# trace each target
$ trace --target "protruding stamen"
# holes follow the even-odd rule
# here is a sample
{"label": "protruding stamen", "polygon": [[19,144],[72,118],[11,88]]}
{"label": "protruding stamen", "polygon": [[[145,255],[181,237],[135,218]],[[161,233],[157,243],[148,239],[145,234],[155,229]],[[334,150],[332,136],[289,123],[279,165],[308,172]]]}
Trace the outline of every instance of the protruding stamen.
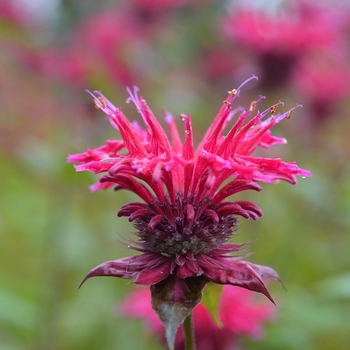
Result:
{"label": "protruding stamen", "polygon": [[257,103],[257,101],[252,101],[250,105],[249,111],[250,113],[254,113],[256,109]]}
{"label": "protruding stamen", "polygon": [[273,116],[275,114],[278,106],[281,105],[282,105],[283,107],[284,103],[280,101],[276,104],[271,106],[270,108],[270,112]]}
{"label": "protruding stamen", "polygon": [[234,118],[236,114],[240,112],[244,112],[246,110],[242,107],[240,106],[231,111],[227,118],[225,122],[225,128],[228,123],[229,122]]}
{"label": "protruding stamen", "polygon": [[249,78],[242,83],[237,89],[238,92],[244,85],[245,85],[252,80],[258,80],[258,77],[253,74],[252,77]]}
{"label": "protruding stamen", "polygon": [[289,119],[291,116],[294,110],[298,108],[302,108],[303,106],[302,104],[298,104],[285,113],[277,117],[276,120],[277,123],[286,118],[287,119]]}
{"label": "protruding stamen", "polygon": [[101,101],[99,101],[99,100],[91,91],[86,89],[85,91],[93,97],[96,110],[97,109],[101,109],[99,108],[103,107],[101,103]]}
{"label": "protruding stamen", "polygon": [[171,124],[174,118],[173,117],[171,113],[165,110],[163,110],[163,115],[165,120],[167,124]]}
{"label": "protruding stamen", "polygon": [[[110,119],[114,117],[117,110],[117,109],[100,91],[96,90],[92,93],[92,92],[88,90],[84,90],[94,98],[94,104],[96,109],[101,109]],[[112,125],[115,127],[114,123]]]}
{"label": "protruding stamen", "polygon": [[228,91],[228,94],[233,97],[239,92],[235,89],[230,90],[232,91]]}
{"label": "protruding stamen", "polygon": [[[242,83],[237,89],[233,89],[230,91],[228,91],[229,96],[228,99],[238,96],[239,96],[240,90],[243,86],[252,80],[258,80],[258,77],[254,75],[251,75],[253,76],[249,78]],[[225,100],[224,103],[230,106],[231,105],[229,101]]]}
{"label": "protruding stamen", "polygon": [[[103,108],[107,108],[107,104],[105,99],[103,97],[99,96],[98,96],[96,101],[95,99],[94,101],[95,107],[96,109],[100,109],[101,108],[101,104]],[[100,103],[99,105],[97,102],[97,99],[98,100]]]}
{"label": "protruding stamen", "polygon": [[266,99],[266,97],[261,95],[260,95],[258,99],[254,101],[252,101],[250,106],[249,111],[250,113],[254,113],[256,110],[257,105],[261,100]]}
{"label": "protruding stamen", "polygon": [[126,101],[126,103],[128,103],[132,102],[136,105],[138,104],[139,98],[138,94],[139,90],[140,89],[136,86],[133,86],[133,92],[128,86],[126,89],[129,95],[129,96]]}
{"label": "protruding stamen", "polygon": [[129,98],[127,98],[126,103],[128,103],[133,102],[137,109],[140,114],[142,114],[141,111],[140,97],[138,95],[139,89],[137,86],[133,86],[133,92],[128,86],[126,89],[129,95]]}
{"label": "protruding stamen", "polygon": [[265,110],[261,113],[262,118],[263,118],[270,113],[273,115],[276,113],[277,107],[281,105],[284,106],[284,103],[281,101],[279,101],[279,102],[273,105],[269,108]]}

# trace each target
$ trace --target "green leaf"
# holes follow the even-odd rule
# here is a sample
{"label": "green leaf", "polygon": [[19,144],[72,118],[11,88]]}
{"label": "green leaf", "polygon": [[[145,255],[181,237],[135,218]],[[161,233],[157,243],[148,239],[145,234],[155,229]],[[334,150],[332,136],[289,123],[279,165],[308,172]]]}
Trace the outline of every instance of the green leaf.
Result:
{"label": "green leaf", "polygon": [[203,295],[202,302],[211,315],[218,327],[222,327],[222,325],[218,312],[218,308],[221,297],[221,296],[223,289],[223,285],[211,283],[209,283],[204,290]]}
{"label": "green leaf", "polygon": [[197,304],[201,301],[202,291],[207,283],[200,277],[181,279],[175,276],[171,276],[155,285],[151,286],[152,306],[161,320],[166,330],[166,337],[169,349],[169,350],[173,350],[177,331],[179,327]]}

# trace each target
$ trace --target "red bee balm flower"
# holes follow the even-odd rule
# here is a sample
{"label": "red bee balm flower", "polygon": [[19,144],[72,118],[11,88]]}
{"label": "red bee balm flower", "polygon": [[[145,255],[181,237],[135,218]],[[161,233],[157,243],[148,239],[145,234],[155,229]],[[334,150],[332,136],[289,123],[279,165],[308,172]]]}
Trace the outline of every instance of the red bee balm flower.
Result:
{"label": "red bee balm flower", "polygon": [[138,96],[136,87],[133,91],[128,90],[130,96],[127,102],[133,102],[146,124],[145,131],[136,123],[130,123],[123,113],[98,91],[92,94],[96,107],[106,113],[112,126],[119,130],[123,140],[109,141],[103,146],[80,154],[70,155],[67,161],[83,163],[75,167],[77,171],[90,171],[94,173],[106,173],[91,190],[104,189],[113,186],[115,190],[127,189],[139,196],[144,201],[128,203],[118,212],[118,216],[126,216],[134,223],[138,240],[130,247],[142,253],[135,256],[105,262],[91,270],[83,281],[95,276],[112,276],[135,280],[136,284],[151,286],[153,306],[164,323],[169,316],[161,313],[171,312],[158,304],[180,305],[182,314],[179,324],[200,300],[203,288],[209,282],[239,286],[263,294],[273,301],[262,278],[267,277],[279,279],[277,273],[268,267],[253,264],[230,254],[241,251],[245,244],[234,244],[230,241],[237,227],[238,216],[255,219],[263,215],[261,209],[253,203],[246,201],[226,201],[229,196],[245,190],[262,190],[257,181],[270,183],[282,180],[295,184],[295,175],[310,176],[310,172],[299,168],[294,162],[284,162],[280,159],[255,157],[251,155],[258,146],[266,148],[274,144],[284,144],[286,140],[271,135],[270,128],[289,116],[297,106],[281,115],[274,115],[277,107],[281,102],[262,112],[258,112],[248,121],[261,97],[240,114],[237,121],[224,137],[223,131],[237,110],[232,110],[232,104],[239,95],[241,87],[247,82],[257,78],[253,76],[237,89],[230,91],[218,114],[198,147],[194,149],[190,115],[181,115],[185,128],[185,142],[181,142],[174,118],[167,111],[164,117],[170,128],[171,142],[143,98]]}

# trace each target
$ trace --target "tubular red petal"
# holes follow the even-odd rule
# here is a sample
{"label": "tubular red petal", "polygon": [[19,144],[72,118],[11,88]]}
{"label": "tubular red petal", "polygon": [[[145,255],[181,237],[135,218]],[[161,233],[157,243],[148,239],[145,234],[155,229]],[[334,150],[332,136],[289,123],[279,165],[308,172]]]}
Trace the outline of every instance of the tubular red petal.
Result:
{"label": "tubular red petal", "polygon": [[223,202],[216,206],[216,211],[219,216],[237,215],[241,210],[242,212],[242,207],[238,204],[235,202]]}
{"label": "tubular red petal", "polygon": [[148,209],[142,208],[132,213],[129,217],[129,222],[131,222],[141,217],[149,216],[150,215],[150,211]]}
{"label": "tubular red petal", "polygon": [[230,182],[226,185],[220,190],[215,195],[213,199],[213,204],[216,205],[222,201],[224,199],[234,194],[242,191],[249,190],[261,191],[262,189],[260,185],[259,185],[255,182],[247,180],[241,179],[234,179],[236,180]]}
{"label": "tubular red petal", "polygon": [[124,205],[118,213],[118,217],[127,216],[129,216],[134,212],[138,210],[143,209],[145,208],[145,204],[137,202],[131,202],[125,205]]}
{"label": "tubular red petal", "polygon": [[213,123],[209,128],[202,141],[198,149],[198,152],[201,152],[203,149],[209,152],[214,152],[217,146],[217,141],[222,132],[225,125],[225,122],[228,117],[231,110],[231,104],[233,101],[236,94],[230,93],[228,97],[224,102],[218,114],[215,118]]}
{"label": "tubular red petal", "polygon": [[90,186],[89,187],[90,191],[93,192],[94,192],[101,189],[105,190],[115,185],[114,183],[110,182],[106,182],[102,183],[97,183]]}
{"label": "tubular red petal", "polygon": [[234,125],[230,130],[224,140],[223,140],[218,148],[217,153],[218,155],[222,156],[230,154],[229,151],[234,138],[236,134],[240,127],[241,127],[248,116],[248,111],[244,111],[238,118],[237,122]]}
{"label": "tubular red petal", "polygon": [[89,171],[94,173],[95,174],[102,173],[100,172],[105,172],[109,171],[109,170],[113,164],[106,162],[97,161],[93,161],[88,163],[80,165],[76,165],[75,168],[77,172],[82,171]]}
{"label": "tubular red petal", "polygon": [[218,215],[217,212],[211,209],[206,209],[203,213],[204,216],[208,217],[213,221],[216,223],[218,223],[220,220]]}
{"label": "tubular red petal", "polygon": [[146,157],[147,153],[140,137],[136,132],[128,120],[118,108],[115,113],[111,118],[118,126],[120,132],[124,141],[126,149],[130,152],[131,155],[136,155],[140,156],[141,154]]}
{"label": "tubular red petal", "polygon": [[187,204],[185,207],[185,212],[188,220],[191,221],[194,219],[195,212],[193,206],[191,204]]}
{"label": "tubular red petal", "polygon": [[173,117],[169,112],[165,112],[165,119],[170,129],[172,141],[172,150],[174,154],[181,154],[182,152],[183,146],[181,140],[175,121]]}
{"label": "tubular red petal", "polygon": [[235,203],[239,205],[243,210],[247,211],[252,218],[261,217],[263,214],[262,210],[255,204],[249,201],[237,201],[233,203]]}
{"label": "tubular red petal", "polygon": [[164,220],[164,215],[159,215],[161,214],[154,216],[150,221],[148,225],[148,229],[152,230],[160,223]]}
{"label": "tubular red petal", "polygon": [[184,198],[187,198],[190,188],[193,182],[193,178],[194,164],[196,163],[192,162],[194,158],[194,150],[193,141],[192,126],[190,116],[182,113],[181,117],[184,122],[185,126],[185,135],[186,133],[185,141],[183,147],[183,157],[185,161],[191,161],[188,165],[184,167],[184,179],[183,184],[184,188],[183,190],[184,194]]}
{"label": "tubular red petal", "polygon": [[148,128],[148,132],[151,149],[150,153],[157,154],[160,152],[164,152],[170,155],[170,145],[167,136],[159,123],[143,98],[138,96],[138,89],[135,85],[133,90],[126,88],[130,96],[127,101],[128,102],[132,101],[135,105],[138,111],[141,115],[144,121]]}
{"label": "tubular red petal", "polygon": [[112,181],[123,187],[123,188],[131,191],[138,195],[141,198],[147,203],[149,203],[153,202],[154,198],[154,197],[151,193],[144,185],[140,183],[130,176],[122,175],[114,175],[116,176],[103,178],[99,181],[107,181],[111,182]]}

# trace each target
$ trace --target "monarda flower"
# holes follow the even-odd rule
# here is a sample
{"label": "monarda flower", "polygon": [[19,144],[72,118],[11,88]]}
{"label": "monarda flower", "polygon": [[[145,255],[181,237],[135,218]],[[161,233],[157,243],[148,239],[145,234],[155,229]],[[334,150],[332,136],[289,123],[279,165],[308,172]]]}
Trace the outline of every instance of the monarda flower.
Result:
{"label": "monarda flower", "polygon": [[[136,284],[151,286],[153,307],[165,325],[169,344],[173,344],[177,328],[201,299],[202,291],[208,282],[234,285],[261,293],[273,300],[263,280],[265,277],[279,280],[277,273],[271,268],[247,262],[237,255],[246,245],[230,242],[237,228],[238,217],[257,220],[262,214],[261,208],[251,202],[242,200],[232,201],[226,199],[232,195],[247,190],[261,191],[260,182],[273,183],[282,180],[295,184],[297,176],[311,176],[310,172],[299,168],[295,162],[285,162],[278,158],[268,158],[251,156],[257,147],[267,148],[272,145],[286,143],[285,139],[272,136],[271,127],[288,117],[297,106],[282,114],[276,115],[276,109],[282,101],[261,112],[256,112],[256,106],[263,97],[253,102],[247,110],[232,109],[233,103],[239,95],[243,84],[257,77],[253,76],[236,89],[230,91],[219,112],[198,147],[194,148],[190,115],[182,114],[185,139],[183,143],[171,113],[165,112],[164,116],[170,130],[171,141],[142,97],[138,96],[137,88],[127,90],[130,96],[127,101],[134,103],[145,124],[145,129],[135,122],[131,123],[120,109],[115,107],[100,91],[91,94],[96,106],[106,114],[111,124],[120,132],[122,140],[111,140],[101,147],[67,157],[68,161],[82,163],[76,167],[76,171],[89,171],[96,174],[105,173],[91,189],[96,190],[112,187],[116,190],[124,189],[134,192],[143,201],[128,203],[122,207],[117,216],[127,216],[135,226],[137,239],[130,247],[142,254],[105,262],[91,270],[83,281],[95,276],[111,276],[134,280]],[[223,131],[238,111],[242,111],[236,122],[224,136]]]}

